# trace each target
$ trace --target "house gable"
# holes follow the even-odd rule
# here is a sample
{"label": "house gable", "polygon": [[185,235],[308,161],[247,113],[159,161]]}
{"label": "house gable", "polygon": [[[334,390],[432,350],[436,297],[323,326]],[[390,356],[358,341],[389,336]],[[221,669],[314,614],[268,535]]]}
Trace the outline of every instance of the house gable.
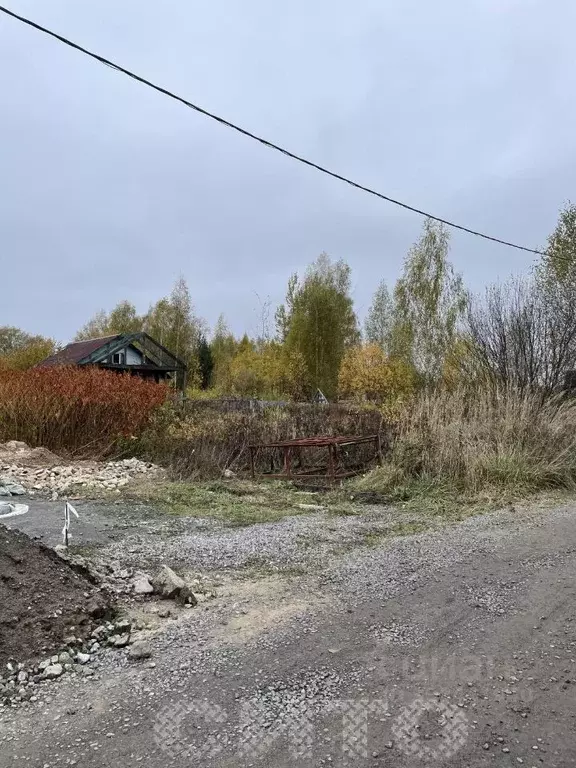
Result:
{"label": "house gable", "polygon": [[146,365],[158,367],[153,361],[147,359],[143,353],[133,345],[129,344],[122,348],[118,349],[113,353],[98,362],[108,365],[135,366]]}
{"label": "house gable", "polygon": [[39,363],[39,367],[59,365],[94,365],[115,370],[126,371],[146,377],[150,377],[157,381],[167,378],[175,378],[178,388],[185,388],[187,365],[144,331],[130,334],[121,334],[78,342],[72,342],[54,355]]}

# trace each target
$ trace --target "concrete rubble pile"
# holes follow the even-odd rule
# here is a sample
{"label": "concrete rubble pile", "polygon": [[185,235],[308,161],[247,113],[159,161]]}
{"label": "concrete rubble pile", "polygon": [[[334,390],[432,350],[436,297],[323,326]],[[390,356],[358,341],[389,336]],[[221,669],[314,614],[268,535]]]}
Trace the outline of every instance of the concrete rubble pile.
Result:
{"label": "concrete rubble pile", "polygon": [[154,575],[124,565],[118,561],[112,560],[93,554],[89,559],[77,553],[71,553],[59,545],[56,550],[61,558],[86,570],[95,581],[111,595],[144,599],[153,595],[165,600],[172,600],[186,607],[192,607],[216,596],[214,581],[200,573],[188,574],[186,580],[163,563]]}
{"label": "concrete rubble pile", "polygon": [[134,458],[107,462],[82,461],[66,464],[58,457],[42,449],[30,449],[26,444],[15,441],[0,445],[0,496],[48,494],[55,498],[59,495],[72,492],[76,489],[118,491],[137,477],[147,476],[159,477],[163,472],[157,465]]}

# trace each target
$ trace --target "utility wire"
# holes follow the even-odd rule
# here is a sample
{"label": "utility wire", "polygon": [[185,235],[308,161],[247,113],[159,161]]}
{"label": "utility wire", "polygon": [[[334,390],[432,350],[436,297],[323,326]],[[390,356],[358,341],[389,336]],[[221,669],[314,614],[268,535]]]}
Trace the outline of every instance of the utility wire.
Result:
{"label": "utility wire", "polygon": [[288,157],[362,191],[405,209],[453,228],[508,247],[539,255],[546,255],[542,251],[506,241],[455,223],[443,218],[436,216],[403,202],[390,197],[365,186],[294,153],[219,116],[148,80],[102,56],[91,51],[45,27],[0,5],[1,12],[47,35],[95,60],[120,72],[142,84],[147,86],[211,119]]}

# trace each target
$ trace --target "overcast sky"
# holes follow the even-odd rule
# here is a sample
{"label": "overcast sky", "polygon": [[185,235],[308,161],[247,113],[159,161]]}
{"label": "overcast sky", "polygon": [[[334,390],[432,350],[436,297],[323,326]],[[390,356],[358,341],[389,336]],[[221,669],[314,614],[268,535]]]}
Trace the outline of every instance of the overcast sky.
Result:
{"label": "overcast sky", "polygon": [[[282,4],[261,0],[162,0],[5,0],[11,8],[219,114],[366,185],[447,218],[532,247],[541,247],[555,223],[558,208],[575,193],[576,141],[574,34],[576,4],[567,0],[359,0],[296,0]],[[396,280],[409,245],[418,237],[422,219],[319,174],[230,131],[7,17],[0,14],[0,322],[67,341],[94,312],[127,297],[142,311],[169,289],[180,272],[187,278],[198,313],[212,325],[222,310],[236,332],[257,330],[258,298],[281,302],[289,273],[302,269],[322,251],[351,263],[357,311],[363,316],[379,279]],[[462,234],[453,234],[451,257],[473,290],[512,272],[528,271],[535,257]]]}

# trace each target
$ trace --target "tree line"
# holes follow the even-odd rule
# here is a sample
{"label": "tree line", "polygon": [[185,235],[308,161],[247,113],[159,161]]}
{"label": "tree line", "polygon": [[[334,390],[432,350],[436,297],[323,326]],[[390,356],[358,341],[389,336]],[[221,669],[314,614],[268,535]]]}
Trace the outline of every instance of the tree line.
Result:
{"label": "tree line", "polygon": [[[576,206],[569,203],[563,208],[541,260],[528,275],[488,286],[482,295],[472,295],[450,261],[450,236],[445,226],[426,219],[420,237],[407,254],[400,277],[391,289],[384,280],[377,286],[362,328],[355,312],[351,291],[351,266],[322,253],[302,275],[294,274],[288,280],[284,302],[275,311],[273,328],[269,328],[269,301],[261,306],[261,327],[256,337],[234,335],[222,314],[212,330],[196,315],[187,282],[180,276],[170,295],[159,300],[142,315],[129,300],[123,300],[109,312],[100,311],[77,332],[76,340],[144,330],[187,364],[189,390],[221,394],[277,399],[305,399],[319,389],[329,398],[355,398],[390,404],[402,402],[417,389],[490,379],[521,390],[538,389],[545,394],[558,389],[567,370],[576,366]],[[57,349],[54,340],[29,335],[14,327],[0,328],[0,368],[28,368]]]}

